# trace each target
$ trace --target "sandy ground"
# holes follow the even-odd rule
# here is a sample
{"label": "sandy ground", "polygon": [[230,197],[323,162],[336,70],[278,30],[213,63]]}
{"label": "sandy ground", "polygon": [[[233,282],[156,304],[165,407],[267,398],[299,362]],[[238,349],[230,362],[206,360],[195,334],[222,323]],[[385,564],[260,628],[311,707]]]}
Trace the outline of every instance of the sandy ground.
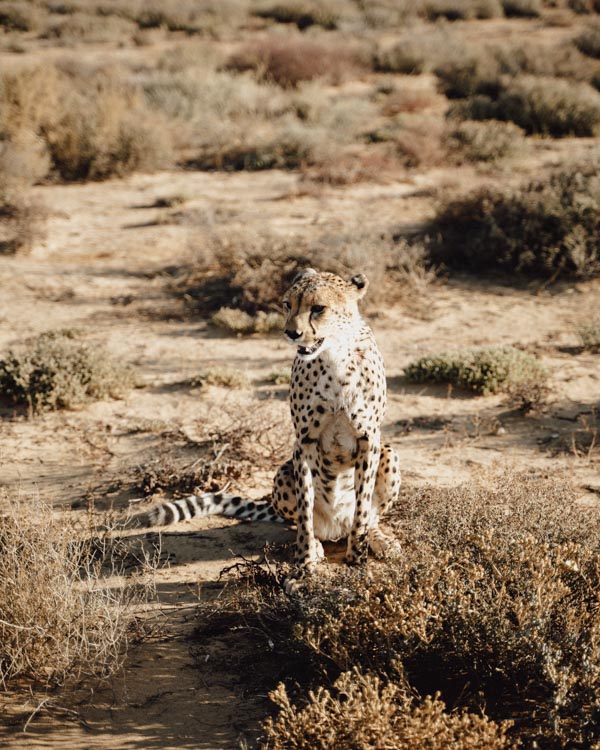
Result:
{"label": "sandy ground", "polygon": [[[141,384],[124,399],[93,404],[81,410],[44,415],[31,420],[6,408],[0,418],[0,487],[33,503],[42,496],[64,514],[81,513],[87,497],[94,497],[98,508],[125,511],[139,495],[135,481],[137,467],[164,456],[183,455],[181,435],[190,435],[225,411],[260,409],[265,400],[286,416],[285,387],[265,384],[265,375],[289,364],[292,352],[279,337],[237,339],[221,336],[199,319],[183,315],[183,307],[168,291],[169,270],[189,261],[210,226],[291,233],[344,230],[350,221],[364,221],[366,226],[415,226],[432,212],[426,189],[449,178],[438,170],[404,181],[324,189],[320,195],[294,197],[298,177],[278,172],[230,175],[171,172],[96,184],[36,188],[49,211],[48,235],[29,256],[0,257],[0,351],[49,328],[76,327],[134,366]],[[583,502],[596,502],[600,493],[599,447],[587,452],[577,448],[578,440],[599,429],[600,357],[580,350],[576,325],[600,308],[599,282],[547,288],[537,285],[515,288],[455,277],[428,288],[423,303],[379,310],[371,320],[386,361],[389,384],[389,405],[384,434],[400,452],[407,489],[424,483],[453,484],[466,481],[474,470],[508,467],[570,476]],[[219,595],[219,572],[241,556],[257,557],[265,542],[289,541],[290,531],[266,524],[248,525],[212,518],[182,524],[162,534],[162,551],[169,564],[156,572],[159,601],[146,615],[160,623],[155,636],[130,651],[122,675],[77,708],[77,716],[63,711],[60,697],[51,698],[22,734],[23,720],[37,705],[33,697],[24,712],[21,700],[4,699],[5,722],[0,733],[3,748],[233,748],[254,738],[267,704],[265,696],[244,694],[243,675],[215,666],[225,645],[215,640],[190,651],[195,601]],[[449,348],[512,343],[536,352],[550,370],[552,391],[546,411],[526,418],[498,397],[473,397],[439,387],[411,386],[402,379],[403,367],[416,356]],[[242,368],[252,380],[250,389],[235,391],[217,387],[182,388],[182,381],[215,364]],[[152,207],[157,198],[185,194],[185,211],[194,213],[194,224],[155,224],[161,210]],[[242,489],[256,497],[269,488],[269,477],[259,475]]]}

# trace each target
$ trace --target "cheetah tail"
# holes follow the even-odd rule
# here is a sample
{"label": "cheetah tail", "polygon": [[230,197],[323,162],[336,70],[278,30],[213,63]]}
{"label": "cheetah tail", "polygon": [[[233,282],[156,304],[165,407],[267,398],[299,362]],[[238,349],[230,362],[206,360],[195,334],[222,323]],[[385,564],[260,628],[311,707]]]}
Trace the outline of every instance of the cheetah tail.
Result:
{"label": "cheetah tail", "polygon": [[166,502],[146,512],[133,517],[127,524],[128,527],[162,526],[199,516],[214,515],[219,515],[255,521],[282,521],[273,508],[270,501],[270,494],[258,500],[250,500],[234,494],[218,493],[210,493],[192,495],[185,498]]}

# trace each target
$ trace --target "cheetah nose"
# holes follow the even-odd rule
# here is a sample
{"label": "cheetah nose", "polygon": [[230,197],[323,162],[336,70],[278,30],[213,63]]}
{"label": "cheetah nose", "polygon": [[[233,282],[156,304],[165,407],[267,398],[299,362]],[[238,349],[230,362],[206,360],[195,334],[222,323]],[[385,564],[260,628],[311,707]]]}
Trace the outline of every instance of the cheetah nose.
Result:
{"label": "cheetah nose", "polygon": [[285,329],[285,335],[292,340],[296,340],[301,337],[302,333],[301,331],[289,329]]}

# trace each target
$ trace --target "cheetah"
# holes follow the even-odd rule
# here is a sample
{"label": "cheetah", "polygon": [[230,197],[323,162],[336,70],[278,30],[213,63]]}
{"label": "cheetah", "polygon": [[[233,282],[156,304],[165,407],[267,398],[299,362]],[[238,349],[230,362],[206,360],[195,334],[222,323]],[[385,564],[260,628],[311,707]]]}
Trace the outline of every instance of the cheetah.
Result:
{"label": "cheetah", "polygon": [[207,493],[164,504],[146,515],[146,525],[160,525],[199,515],[218,514],[255,520],[284,521],[296,525],[295,569],[285,585],[291,591],[300,579],[312,572],[324,556],[322,541],[347,538],[346,562],[352,565],[364,563],[369,549],[378,558],[397,550],[397,543],[379,528],[381,514],[398,498],[400,487],[399,457],[390,446],[381,444],[381,427],[386,406],[386,384],[383,360],[371,329],[360,315],[358,304],[367,291],[369,280],[361,273],[347,281],[334,274],[308,268],[299,273],[284,296],[285,338],[297,348],[291,374],[290,407],[296,442],[292,457],[276,471],[271,495],[255,501],[228,494]]}

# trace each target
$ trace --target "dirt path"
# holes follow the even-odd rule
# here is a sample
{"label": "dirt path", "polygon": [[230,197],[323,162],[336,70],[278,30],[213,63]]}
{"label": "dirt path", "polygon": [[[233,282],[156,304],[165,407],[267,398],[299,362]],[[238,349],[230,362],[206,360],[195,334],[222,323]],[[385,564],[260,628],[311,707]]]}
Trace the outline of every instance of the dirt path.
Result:
{"label": "dirt path", "polygon": [[[4,349],[42,331],[63,326],[80,329],[135,366],[141,386],[120,401],[96,403],[79,411],[50,414],[30,420],[6,410],[0,422],[0,486],[31,500],[43,495],[63,513],[80,513],[91,495],[100,509],[125,510],[139,495],[139,467],[164,456],[194,455],[184,438],[225,413],[255,410],[266,400],[286,418],[285,388],[266,384],[265,375],[290,363],[290,349],[278,338],[221,338],[202,321],[180,315],[183,307],[165,292],[165,271],[189,260],[210,227],[291,232],[339,231],[358,221],[367,228],[416,225],[432,211],[426,188],[441,181],[439,172],[427,173],[412,181],[324,190],[321,195],[295,196],[297,177],[281,173],[218,175],[177,172],[96,184],[37,188],[50,213],[48,235],[28,257],[0,257],[0,347]],[[571,476],[583,501],[596,502],[600,488],[598,449],[587,455],[577,439],[598,429],[597,405],[600,397],[600,357],[579,351],[576,324],[600,306],[600,283],[589,283],[537,292],[456,279],[429,288],[425,313],[405,307],[383,311],[372,321],[386,361],[391,395],[384,435],[400,450],[407,488],[426,482],[449,483],[464,481],[479,467],[510,466],[552,474],[560,470]],[[245,737],[251,742],[266,705],[265,696],[244,696],[239,674],[213,668],[223,644],[212,642],[194,659],[189,650],[199,586],[203,596],[214,597],[220,570],[240,556],[255,557],[265,542],[289,540],[289,531],[269,525],[242,526],[220,519],[203,519],[170,529],[162,535],[162,549],[170,564],[157,572],[159,603],[152,614],[162,625],[155,639],[131,650],[122,678],[94,697],[94,707],[82,706],[79,713],[86,723],[70,722],[58,709],[38,714],[23,736],[17,723],[0,730],[3,746],[9,748],[233,748]],[[537,351],[550,370],[553,392],[549,409],[542,415],[524,418],[497,397],[475,398],[447,392],[444,388],[408,386],[401,377],[403,367],[416,356],[449,348],[502,343],[527,346]],[[251,379],[251,387],[240,392],[217,387],[188,388],[181,383],[212,364],[242,368]],[[155,208],[156,199],[184,195],[186,222],[163,224],[164,209]],[[259,475],[244,489],[256,497],[268,489],[269,477]],[[9,704],[7,717],[18,707]]]}

